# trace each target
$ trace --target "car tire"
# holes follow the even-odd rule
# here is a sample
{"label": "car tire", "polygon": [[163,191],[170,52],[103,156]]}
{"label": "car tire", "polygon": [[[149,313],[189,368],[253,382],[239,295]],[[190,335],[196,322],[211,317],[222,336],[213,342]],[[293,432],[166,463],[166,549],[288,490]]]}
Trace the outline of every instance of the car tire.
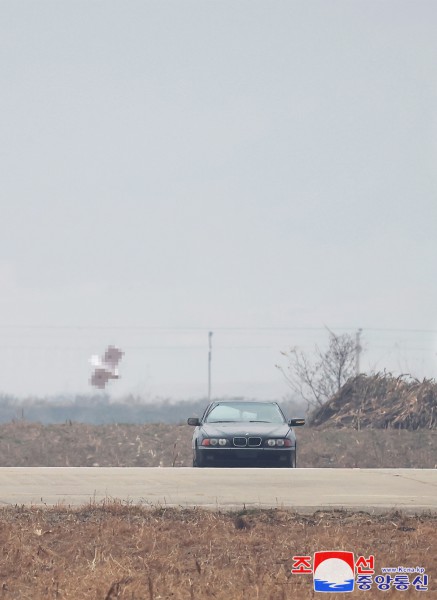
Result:
{"label": "car tire", "polygon": [[195,449],[193,457],[193,467],[202,468],[205,466],[204,459],[197,449]]}
{"label": "car tire", "polygon": [[290,456],[287,467],[288,466],[290,468],[296,468],[297,466],[297,451],[295,450],[290,453]]}

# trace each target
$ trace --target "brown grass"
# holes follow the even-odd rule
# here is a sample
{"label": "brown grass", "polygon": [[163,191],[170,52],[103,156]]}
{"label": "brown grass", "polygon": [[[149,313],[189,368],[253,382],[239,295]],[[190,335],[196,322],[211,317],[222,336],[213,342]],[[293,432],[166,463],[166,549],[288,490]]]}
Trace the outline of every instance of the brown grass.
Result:
{"label": "brown grass", "polygon": [[[311,575],[291,575],[292,555],[311,554],[317,550],[348,550],[360,555],[374,554],[376,573],[384,566],[424,566],[430,578],[429,590],[425,598],[436,598],[437,553],[436,516],[407,517],[397,512],[386,515],[354,514],[345,511],[317,512],[308,517],[282,510],[260,510],[231,513],[210,512],[197,509],[184,510],[160,508],[148,509],[116,502],[87,506],[74,510],[61,507],[50,509],[28,508],[9,508],[0,510],[0,598],[10,600],[72,599],[77,600],[156,600],[160,599],[187,600],[209,598],[219,600],[244,600],[248,598],[262,600],[307,599],[319,596],[312,591]],[[384,594],[377,590],[365,592],[364,598],[392,597],[400,593],[393,590]],[[416,590],[410,590],[401,597],[418,596]],[[328,598],[343,598],[344,594],[330,594]]]}
{"label": "brown grass", "polygon": [[[36,423],[20,421],[0,425],[0,466],[191,466],[191,437],[194,429],[186,425],[145,424],[141,425],[105,425],[95,426],[76,423],[44,426]],[[303,467],[420,468],[437,468],[437,431],[377,430],[366,429],[359,431],[353,429],[325,430],[305,427],[296,430],[298,445],[298,466]]]}
{"label": "brown grass", "polygon": [[[425,598],[437,598],[437,589],[433,579],[437,576],[437,516],[408,517],[398,513],[378,516],[335,511],[305,516],[282,510],[260,510],[231,513],[141,507],[112,501],[75,510],[60,506],[52,509],[15,507],[0,510],[0,600],[52,599],[97,600],[197,600],[207,598],[218,600],[274,600],[314,598],[311,575],[290,575],[291,557],[295,554],[311,554],[317,550],[351,550],[356,554],[375,555],[377,573],[381,566],[424,566],[430,578],[430,589]],[[190,452],[192,429],[184,425],[117,425],[97,426],[74,424],[44,426],[21,421],[0,426],[0,466],[185,466],[191,464]],[[351,430],[327,431],[306,428],[297,431],[300,467],[436,467],[437,432]],[[400,592],[372,590],[361,594],[366,598],[392,597]],[[401,597],[417,596],[418,592],[410,590]],[[344,598],[339,594],[329,594],[328,598]]]}

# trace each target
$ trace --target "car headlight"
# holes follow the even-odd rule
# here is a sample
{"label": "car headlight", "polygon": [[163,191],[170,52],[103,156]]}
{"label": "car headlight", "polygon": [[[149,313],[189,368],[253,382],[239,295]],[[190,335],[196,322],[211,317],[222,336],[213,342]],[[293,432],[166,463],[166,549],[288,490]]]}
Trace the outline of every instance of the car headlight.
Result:
{"label": "car headlight", "polygon": [[293,445],[291,440],[287,438],[283,439],[268,439],[267,441],[267,445],[271,447],[290,447]]}
{"label": "car headlight", "polygon": [[229,444],[229,440],[225,438],[206,438],[202,440],[201,445],[204,446],[210,446],[214,447],[218,445],[224,447],[222,446],[226,446]]}

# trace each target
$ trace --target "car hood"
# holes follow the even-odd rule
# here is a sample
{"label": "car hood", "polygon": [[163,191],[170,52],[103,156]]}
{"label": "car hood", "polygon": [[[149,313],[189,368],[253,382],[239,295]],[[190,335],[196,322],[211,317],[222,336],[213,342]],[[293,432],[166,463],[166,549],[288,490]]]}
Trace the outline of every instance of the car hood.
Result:
{"label": "car hood", "polygon": [[255,435],[262,436],[285,437],[291,428],[285,423],[279,424],[258,422],[250,423],[236,422],[234,423],[204,423],[201,428],[203,434],[208,437],[219,437],[240,436]]}

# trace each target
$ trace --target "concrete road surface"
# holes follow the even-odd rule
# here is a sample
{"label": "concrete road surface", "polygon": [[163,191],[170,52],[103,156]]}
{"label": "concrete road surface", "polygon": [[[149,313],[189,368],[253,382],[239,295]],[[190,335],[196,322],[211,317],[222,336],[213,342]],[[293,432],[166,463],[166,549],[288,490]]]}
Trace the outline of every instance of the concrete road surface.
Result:
{"label": "concrete road surface", "polygon": [[0,468],[0,506],[16,505],[52,505],[61,504],[77,506],[93,501],[99,502],[105,499],[119,499],[147,505],[159,505],[189,507],[196,506],[208,508],[285,507],[307,512],[319,509],[345,508],[379,512],[394,508],[410,513],[426,511],[437,511],[437,470],[403,469],[224,469],[162,468]]}

